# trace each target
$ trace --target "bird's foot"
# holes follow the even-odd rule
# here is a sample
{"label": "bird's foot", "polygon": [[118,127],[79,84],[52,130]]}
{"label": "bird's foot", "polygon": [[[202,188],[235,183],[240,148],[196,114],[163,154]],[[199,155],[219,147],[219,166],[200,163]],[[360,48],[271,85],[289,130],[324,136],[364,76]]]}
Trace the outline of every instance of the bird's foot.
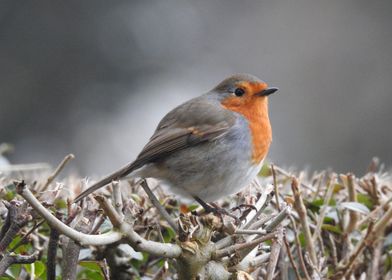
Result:
{"label": "bird's foot", "polygon": [[253,210],[257,211],[257,209],[254,205],[248,204],[241,204],[232,208],[231,209],[230,211],[235,212],[233,211],[239,210],[241,213],[243,208],[244,210],[245,208],[245,212],[246,211],[250,210],[249,211]]}
{"label": "bird's foot", "polygon": [[197,202],[203,207],[206,213],[211,213],[221,218],[221,220],[223,216],[228,216],[234,219],[236,224],[240,224],[240,219],[235,215],[213,203],[208,204],[199,198],[198,197],[194,197]]}
{"label": "bird's foot", "polygon": [[240,213],[239,221],[244,221],[250,212],[253,210],[257,211],[257,209],[254,205],[248,204],[241,204],[237,206],[236,206],[229,210],[232,212],[234,212],[238,210]]}

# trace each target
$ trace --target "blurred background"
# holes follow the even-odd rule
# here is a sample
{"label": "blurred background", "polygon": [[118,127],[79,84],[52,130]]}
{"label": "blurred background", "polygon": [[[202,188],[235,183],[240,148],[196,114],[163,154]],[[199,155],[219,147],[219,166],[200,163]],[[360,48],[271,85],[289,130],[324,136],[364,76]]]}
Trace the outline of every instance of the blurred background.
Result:
{"label": "blurred background", "polygon": [[95,0],[53,1],[22,1],[0,0],[0,142],[14,143],[16,149],[9,157],[12,163],[48,162],[54,166],[68,153],[73,152],[77,157],[72,164],[81,176],[103,175],[134,159],[153,132],[159,120],[173,107],[210,89],[227,76],[239,72],[251,73],[280,88],[280,92],[270,98],[270,113],[274,134],[274,140],[269,156],[271,161],[282,166],[309,167],[312,171],[331,167],[340,172],[354,171],[362,174],[373,156],[377,156],[390,167],[392,162],[392,108],[392,2],[388,0],[381,1],[347,0],[316,1],[312,0],[238,1],[217,0],[211,1],[158,0],[148,1],[99,1]]}

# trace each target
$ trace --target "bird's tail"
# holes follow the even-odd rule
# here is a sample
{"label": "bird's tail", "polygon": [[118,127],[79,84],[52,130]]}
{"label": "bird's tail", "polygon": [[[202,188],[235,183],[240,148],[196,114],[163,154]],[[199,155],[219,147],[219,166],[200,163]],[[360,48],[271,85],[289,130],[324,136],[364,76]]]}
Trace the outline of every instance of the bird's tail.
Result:
{"label": "bird's tail", "polygon": [[109,175],[105,177],[99,181],[95,183],[81,193],[74,199],[74,203],[78,202],[87,196],[100,188],[101,188],[110,183],[113,181],[118,180],[124,177],[136,169],[140,167],[136,162],[131,162],[133,163],[128,164],[120,169]]}

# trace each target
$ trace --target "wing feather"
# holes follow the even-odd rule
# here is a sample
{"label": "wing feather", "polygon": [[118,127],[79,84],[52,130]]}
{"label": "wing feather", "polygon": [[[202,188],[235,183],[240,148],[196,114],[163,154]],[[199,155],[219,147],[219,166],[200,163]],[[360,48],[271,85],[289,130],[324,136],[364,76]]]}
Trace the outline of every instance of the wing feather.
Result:
{"label": "wing feather", "polygon": [[163,118],[155,132],[134,162],[130,163],[113,173],[105,177],[91,186],[80,194],[73,202],[77,202],[89,194],[113,181],[124,177],[130,173],[146,164],[154,162],[163,159],[172,154],[183,149],[204,143],[204,142],[213,141],[220,137],[224,136],[235,123],[235,115],[217,104],[200,97],[181,105],[170,112]]}

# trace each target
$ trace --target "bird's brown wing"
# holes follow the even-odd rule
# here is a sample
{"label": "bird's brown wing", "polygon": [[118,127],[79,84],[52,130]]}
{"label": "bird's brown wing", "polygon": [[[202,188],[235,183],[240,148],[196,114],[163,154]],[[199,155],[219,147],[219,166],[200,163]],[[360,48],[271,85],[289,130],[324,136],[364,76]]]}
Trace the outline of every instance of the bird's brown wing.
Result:
{"label": "bird's brown wing", "polygon": [[97,182],[79,195],[74,201],[77,202],[89,194],[106,185],[125,176],[146,164],[151,163],[164,158],[180,150],[203,143],[203,142],[212,141],[226,134],[235,121],[235,117],[224,109],[208,103],[206,104],[193,99],[193,102],[186,103],[178,107],[165,116],[165,117],[159,124],[157,129],[147,144],[143,149],[135,161],[127,165]]}

